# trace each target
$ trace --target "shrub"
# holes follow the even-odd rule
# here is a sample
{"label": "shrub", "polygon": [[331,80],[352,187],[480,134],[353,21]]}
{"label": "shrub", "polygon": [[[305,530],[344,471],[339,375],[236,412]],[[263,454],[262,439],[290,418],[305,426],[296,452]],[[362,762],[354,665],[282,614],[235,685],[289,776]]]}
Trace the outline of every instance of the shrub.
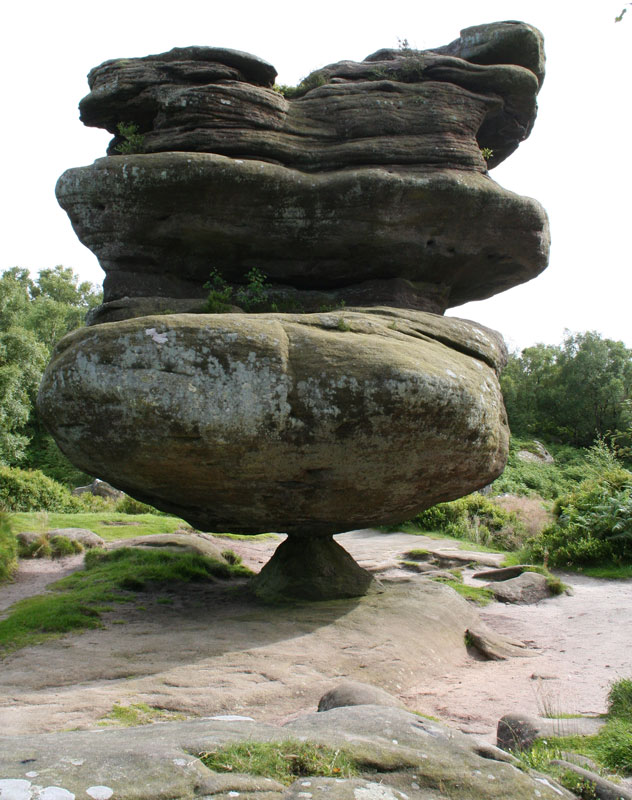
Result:
{"label": "shrub", "polygon": [[507,464],[503,473],[492,485],[492,494],[509,494],[527,496],[536,494],[545,499],[554,499],[571,491],[581,482],[611,466],[611,454],[604,451],[603,442],[598,442],[590,449],[575,448],[565,445],[545,444],[546,449],[555,457],[555,463],[535,462],[526,462],[517,456],[520,450],[537,452],[533,440],[512,437]]}
{"label": "shrub", "polygon": [[138,125],[132,122],[119,122],[117,125],[117,133],[121,140],[114,148],[116,152],[122,155],[136,154],[144,152],[144,135],[139,132]]}
{"label": "shrub", "polygon": [[5,581],[11,578],[17,566],[18,547],[16,538],[12,528],[10,514],[0,511],[0,582]]}
{"label": "shrub", "polygon": [[40,470],[24,470],[12,467],[0,466],[0,508],[9,511],[15,512],[44,510],[62,512],[70,512],[79,510],[83,507],[80,499],[73,497],[66,487],[46,476]]}
{"label": "shrub", "polygon": [[526,551],[530,558],[555,566],[589,566],[607,562],[620,565],[632,563],[632,473],[617,466],[598,477],[588,478],[576,490],[558,499],[555,505],[556,521],[544,529],[540,535],[529,540],[526,546]]}
{"label": "shrub", "polygon": [[411,521],[423,530],[441,532],[456,538],[467,539],[483,545],[498,547],[509,550],[514,550],[520,548],[526,538],[526,530],[516,513],[505,510],[488,497],[480,494],[473,494],[451,502],[439,504],[419,514]]}
{"label": "shrub", "polygon": [[621,718],[626,719],[632,723],[632,678],[625,678],[619,680],[612,684],[608,696],[608,716],[612,718]]}

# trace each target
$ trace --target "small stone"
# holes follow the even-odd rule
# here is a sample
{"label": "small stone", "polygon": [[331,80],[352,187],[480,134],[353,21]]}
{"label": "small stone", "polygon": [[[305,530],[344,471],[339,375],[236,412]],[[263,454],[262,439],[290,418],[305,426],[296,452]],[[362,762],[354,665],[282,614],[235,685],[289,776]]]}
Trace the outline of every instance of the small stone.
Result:
{"label": "small stone", "polygon": [[112,796],[114,792],[110,787],[102,785],[95,785],[97,786],[92,786],[86,789],[86,793],[94,800],[109,800]]}

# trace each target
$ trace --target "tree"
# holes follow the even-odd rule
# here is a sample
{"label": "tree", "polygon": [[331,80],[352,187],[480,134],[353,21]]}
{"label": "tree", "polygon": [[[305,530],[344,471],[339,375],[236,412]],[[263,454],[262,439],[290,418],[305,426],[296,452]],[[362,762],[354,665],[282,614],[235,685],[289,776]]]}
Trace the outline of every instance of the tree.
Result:
{"label": "tree", "polygon": [[597,436],[606,436],[617,431],[625,431],[629,424],[629,402],[632,398],[632,353],[623,343],[603,338],[596,332],[574,333],[567,332],[563,344],[558,346],[538,344],[510,356],[508,365],[500,380],[512,430],[518,435],[535,435],[552,438],[577,446],[590,446]]}
{"label": "tree", "polygon": [[101,294],[95,287],[86,282],[80,283],[70,268],[59,266],[39,272],[38,280],[33,280],[26,269],[15,267],[0,274],[0,464],[14,465],[23,464],[33,466],[33,446],[50,449],[52,441],[39,422],[35,406],[35,400],[42,373],[55,343],[65,334],[82,324],[88,310],[100,302]]}

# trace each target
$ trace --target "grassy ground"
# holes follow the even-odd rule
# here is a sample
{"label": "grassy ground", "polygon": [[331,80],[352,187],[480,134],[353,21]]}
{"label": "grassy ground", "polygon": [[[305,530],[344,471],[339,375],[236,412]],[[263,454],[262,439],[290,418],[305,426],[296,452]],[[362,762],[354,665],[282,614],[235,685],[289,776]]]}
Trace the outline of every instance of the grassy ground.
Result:
{"label": "grassy ground", "polygon": [[398,526],[389,526],[376,528],[386,533],[399,532],[407,533],[413,535],[425,536],[429,538],[437,540],[442,539],[448,539],[458,544],[459,549],[493,553],[504,553],[505,551],[499,548],[490,547],[470,539],[466,539],[452,536],[440,531],[430,531],[421,529],[420,527],[411,522],[405,522]]}
{"label": "grassy ground", "polygon": [[207,557],[190,553],[153,552],[131,548],[123,548],[110,552],[95,549],[86,553],[84,568],[53,584],[50,592],[24,599],[11,607],[9,615],[0,622],[0,654],[5,654],[26,646],[73,631],[102,627],[102,613],[112,609],[112,604],[136,602],[140,593],[158,594],[165,586],[194,582],[215,582],[250,576],[251,571],[240,565],[224,564]]}
{"label": "grassy ground", "polygon": [[11,515],[13,528],[16,533],[24,531],[34,531],[43,532],[49,529],[76,527],[91,530],[107,541],[152,534],[171,533],[178,529],[190,528],[189,524],[178,518],[151,514],[131,515],[113,512],[50,513],[44,512],[16,512]]}
{"label": "grassy ground", "polygon": [[566,773],[558,767],[549,766],[549,762],[555,759],[566,759],[565,754],[571,752],[587,757],[596,764],[596,769],[607,778],[632,775],[632,678],[623,678],[612,684],[608,698],[608,710],[604,725],[596,735],[588,736],[550,737],[545,740],[536,740],[529,750],[516,754],[525,766],[541,771],[550,772],[572,791],[578,791],[579,796],[586,798],[597,797],[591,793],[591,787],[577,784],[577,776],[572,773]]}
{"label": "grassy ground", "polygon": [[200,755],[202,762],[213,771],[243,773],[268,777],[287,785],[302,777],[351,777],[358,774],[358,767],[351,758],[340,749],[335,750],[324,745],[291,740],[280,742],[242,742],[226,746]]}

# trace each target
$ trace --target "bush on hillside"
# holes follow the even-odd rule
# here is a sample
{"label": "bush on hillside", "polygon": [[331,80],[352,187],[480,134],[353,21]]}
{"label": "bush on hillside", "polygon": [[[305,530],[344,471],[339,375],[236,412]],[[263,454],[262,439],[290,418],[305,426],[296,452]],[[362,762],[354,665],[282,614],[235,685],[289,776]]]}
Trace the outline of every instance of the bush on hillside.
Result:
{"label": "bush on hillside", "polygon": [[551,566],[589,566],[607,563],[614,564],[632,564],[632,472],[619,467],[582,482],[576,490],[557,500],[554,509],[558,520],[545,528],[540,535],[529,540],[525,548],[529,558],[547,563]]}
{"label": "bush on hillside", "polygon": [[13,574],[17,566],[18,545],[16,537],[12,529],[10,515],[6,512],[0,511],[0,582],[8,580]]}
{"label": "bush on hillside", "polygon": [[74,498],[66,487],[46,476],[40,470],[24,470],[0,465],[0,509],[16,512],[45,510],[59,512],[69,512],[82,510],[86,507],[79,498]]}
{"label": "bush on hillside", "polygon": [[614,451],[603,438],[598,438],[590,448],[576,448],[565,445],[558,445],[546,443],[545,447],[554,457],[554,463],[523,461],[518,456],[518,452],[522,450],[537,452],[533,446],[533,440],[512,437],[507,464],[503,473],[492,485],[492,494],[509,494],[526,496],[537,495],[548,500],[554,500],[573,491],[579,483],[613,469],[620,467],[621,463]]}
{"label": "bush on hillside", "polygon": [[522,546],[527,536],[526,528],[516,513],[505,510],[488,497],[480,494],[473,494],[451,502],[439,504],[418,514],[411,522],[424,530],[441,532],[453,537],[471,540],[479,544],[501,548],[507,550],[516,550]]}

